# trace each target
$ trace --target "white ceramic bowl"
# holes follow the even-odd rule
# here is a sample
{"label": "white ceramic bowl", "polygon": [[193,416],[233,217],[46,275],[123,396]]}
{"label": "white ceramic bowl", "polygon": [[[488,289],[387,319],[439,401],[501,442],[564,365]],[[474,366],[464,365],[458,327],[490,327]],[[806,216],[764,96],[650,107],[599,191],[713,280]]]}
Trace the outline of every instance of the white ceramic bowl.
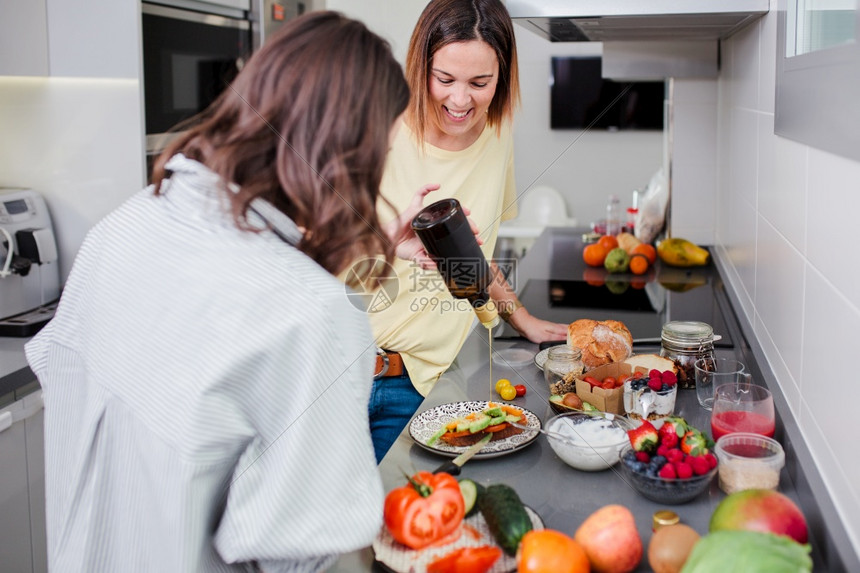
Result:
{"label": "white ceramic bowl", "polygon": [[601,412],[594,413],[572,412],[557,415],[546,422],[545,429],[553,434],[546,437],[552,449],[565,463],[574,468],[586,471],[598,471],[610,468],[619,461],[621,451],[630,444],[627,431],[636,425],[625,417]]}

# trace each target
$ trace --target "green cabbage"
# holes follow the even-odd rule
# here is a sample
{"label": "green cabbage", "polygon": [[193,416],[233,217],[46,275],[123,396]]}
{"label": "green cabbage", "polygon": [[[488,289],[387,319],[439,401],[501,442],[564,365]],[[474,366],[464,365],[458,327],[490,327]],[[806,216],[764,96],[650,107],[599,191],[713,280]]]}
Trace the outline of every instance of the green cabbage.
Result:
{"label": "green cabbage", "polygon": [[804,573],[812,571],[811,546],[802,545],[784,536],[751,531],[717,531],[704,536],[697,542],[684,565],[681,573],[724,573],[730,571],[751,571],[773,573]]}

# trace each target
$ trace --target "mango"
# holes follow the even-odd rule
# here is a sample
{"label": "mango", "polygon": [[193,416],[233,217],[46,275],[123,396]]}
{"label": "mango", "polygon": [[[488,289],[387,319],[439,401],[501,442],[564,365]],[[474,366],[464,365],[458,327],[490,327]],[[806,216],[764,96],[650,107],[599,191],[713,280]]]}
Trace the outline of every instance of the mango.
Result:
{"label": "mango", "polygon": [[657,244],[657,253],[660,259],[665,263],[671,266],[684,267],[703,266],[707,264],[709,259],[709,253],[708,251],[685,239],[679,238],[668,238]]}

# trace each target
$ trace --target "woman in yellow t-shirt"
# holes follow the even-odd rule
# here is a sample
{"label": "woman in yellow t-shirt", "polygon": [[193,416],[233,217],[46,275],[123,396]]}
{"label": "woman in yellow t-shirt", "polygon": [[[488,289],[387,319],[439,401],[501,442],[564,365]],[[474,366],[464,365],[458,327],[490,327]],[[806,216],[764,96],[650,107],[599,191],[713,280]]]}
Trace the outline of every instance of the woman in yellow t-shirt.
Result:
{"label": "woman in yellow t-shirt", "polygon": [[[425,8],[413,32],[407,54],[406,74],[411,90],[410,103],[388,157],[381,189],[390,206],[380,200],[379,210],[382,220],[394,219],[415,201],[415,188],[436,188],[429,202],[454,196],[466,208],[480,231],[483,252],[490,261],[495,246],[499,223],[517,215],[513,157],[512,117],[519,98],[517,58],[513,25],[506,9],[499,0],[432,0]],[[375,382],[370,401],[371,428],[378,461],[385,454],[437,380],[458,354],[476,317],[468,302],[452,298],[437,270],[422,268],[417,251],[415,260],[395,260],[398,291],[369,311],[377,346],[400,356],[390,356],[389,371]],[[506,280],[498,272],[489,292],[499,307],[501,316],[522,335],[533,342],[565,339],[568,325],[547,322],[531,315],[522,306]]]}

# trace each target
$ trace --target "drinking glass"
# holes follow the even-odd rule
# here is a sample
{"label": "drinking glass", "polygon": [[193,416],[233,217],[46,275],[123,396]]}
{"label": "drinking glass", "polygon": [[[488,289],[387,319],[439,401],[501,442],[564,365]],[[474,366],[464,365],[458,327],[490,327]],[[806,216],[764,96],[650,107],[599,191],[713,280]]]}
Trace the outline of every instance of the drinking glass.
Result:
{"label": "drinking glass", "polygon": [[696,393],[699,403],[706,410],[712,410],[714,398],[714,389],[719,386],[730,383],[737,383],[741,381],[740,375],[745,371],[745,365],[735,359],[706,357],[696,360],[694,364]]}
{"label": "drinking glass", "polygon": [[715,390],[711,421],[712,436],[715,441],[724,435],[739,432],[748,432],[773,437],[775,429],[775,414],[772,394],[768,389],[751,383],[751,376],[746,373],[741,373],[739,382],[719,385]]}

